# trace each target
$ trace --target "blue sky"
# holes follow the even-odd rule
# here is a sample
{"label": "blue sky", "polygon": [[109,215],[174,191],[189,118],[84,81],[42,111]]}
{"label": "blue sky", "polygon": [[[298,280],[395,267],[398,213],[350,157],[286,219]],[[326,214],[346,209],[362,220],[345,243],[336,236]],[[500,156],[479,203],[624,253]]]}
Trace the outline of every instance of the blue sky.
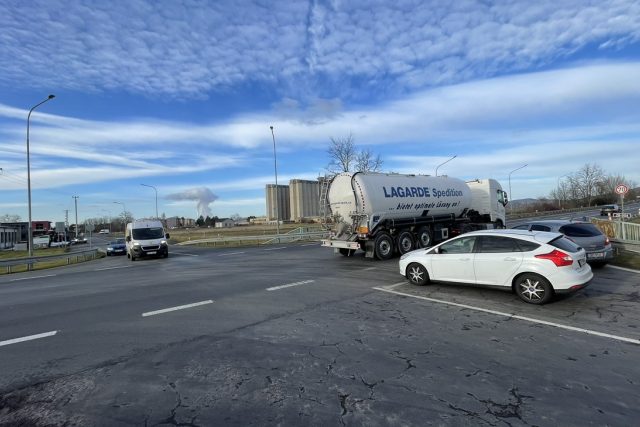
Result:
{"label": "blue sky", "polygon": [[592,162],[640,183],[640,4],[636,1],[364,1],[109,1],[35,1],[3,0],[0,9],[0,215],[15,214],[27,219],[26,118],[29,109],[52,93],[57,96],[32,114],[30,138],[33,220],[61,221],[67,208],[73,221],[73,196],[78,195],[78,219],[120,214],[123,204],[136,218],[155,214],[154,191],[141,183],[158,188],[160,213],[196,218],[194,194],[209,189],[211,215],[265,215],[264,186],[273,182],[273,144],[269,126],[274,126],[277,147],[279,184],[294,178],[313,179],[326,172],[328,140],[353,135],[358,146],[382,155],[384,171],[433,174],[436,166],[455,154],[457,158],[441,168],[439,173],[466,179],[493,177],[507,189],[509,172],[524,164],[529,165],[511,176],[513,199],[548,195],[560,177]]}

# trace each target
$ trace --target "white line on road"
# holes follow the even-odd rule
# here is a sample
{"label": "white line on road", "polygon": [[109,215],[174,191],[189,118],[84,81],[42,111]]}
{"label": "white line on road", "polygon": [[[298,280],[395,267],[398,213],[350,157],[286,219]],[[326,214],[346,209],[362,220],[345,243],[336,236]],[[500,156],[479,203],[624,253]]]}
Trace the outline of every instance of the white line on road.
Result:
{"label": "white line on road", "polygon": [[290,287],[308,284],[316,282],[313,280],[305,280],[307,281],[302,281],[283,285],[272,287],[265,289],[268,291],[273,291]]}
{"label": "white line on road", "polygon": [[608,264],[607,268],[611,268],[628,272],[640,274],[640,270],[637,270],[621,267]]}
{"label": "white line on road", "polygon": [[640,345],[640,340],[600,332],[587,329],[570,326],[522,316],[473,306],[441,300],[425,297],[410,294],[391,290],[387,288],[376,287],[372,289],[381,291],[437,303],[464,308],[506,317],[554,327],[573,331],[582,332],[587,334],[609,338],[638,345]]}
{"label": "white line on road", "polygon": [[190,304],[173,307],[144,313],[143,312],[142,317],[146,317],[159,314],[185,309],[199,306],[213,303],[213,300],[207,300]]}
{"label": "white line on road", "polygon": [[123,266],[109,267],[96,269],[93,271],[98,271],[109,270],[118,269],[129,268],[132,266],[128,265],[127,266]]}
{"label": "white line on road", "polygon": [[0,346],[4,346],[17,343],[48,337],[56,335],[58,331],[51,331],[49,332],[27,336],[19,338],[12,339],[10,340],[0,341]]}
{"label": "white line on road", "polygon": [[377,268],[375,267],[369,267],[362,270],[365,271],[369,271],[374,270]]}
{"label": "white line on road", "polygon": [[276,247],[278,248],[273,248],[263,249],[266,251],[270,251],[277,250],[286,249],[286,247]]}
{"label": "white line on road", "polygon": [[313,244],[309,244],[299,245],[302,247],[312,246],[316,246],[320,247],[321,246],[317,243],[311,243]]}
{"label": "white line on road", "polygon": [[179,255],[188,256],[197,257],[200,255],[196,254],[185,253],[177,252],[172,252],[172,255]]}
{"label": "white line on road", "polygon": [[33,279],[44,278],[49,277],[53,277],[57,275],[55,274],[49,274],[51,275],[47,275],[37,276],[27,277],[12,279],[9,281],[17,281]]}
{"label": "white line on road", "polygon": [[245,252],[230,252],[232,253],[228,253],[217,255],[221,257],[226,256],[236,255],[241,254],[245,254]]}

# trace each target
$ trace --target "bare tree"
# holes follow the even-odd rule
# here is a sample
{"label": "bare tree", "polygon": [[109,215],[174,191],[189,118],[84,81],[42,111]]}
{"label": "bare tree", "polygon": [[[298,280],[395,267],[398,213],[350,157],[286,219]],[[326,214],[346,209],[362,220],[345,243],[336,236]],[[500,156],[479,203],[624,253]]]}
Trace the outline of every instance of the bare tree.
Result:
{"label": "bare tree", "polygon": [[14,215],[6,214],[2,216],[0,216],[0,222],[20,222],[20,216],[18,215]]}
{"label": "bare tree", "polygon": [[601,167],[596,164],[585,164],[581,169],[570,177],[570,182],[576,187],[578,198],[582,199],[589,207],[592,200],[597,194],[598,187],[604,179],[605,175]]}
{"label": "bare tree", "polygon": [[330,137],[330,145],[327,151],[330,159],[327,170],[333,173],[362,171],[363,172],[376,171],[380,170],[383,162],[379,155],[374,155],[369,149],[357,150],[354,144],[354,138],[351,132],[347,138],[338,138]]}

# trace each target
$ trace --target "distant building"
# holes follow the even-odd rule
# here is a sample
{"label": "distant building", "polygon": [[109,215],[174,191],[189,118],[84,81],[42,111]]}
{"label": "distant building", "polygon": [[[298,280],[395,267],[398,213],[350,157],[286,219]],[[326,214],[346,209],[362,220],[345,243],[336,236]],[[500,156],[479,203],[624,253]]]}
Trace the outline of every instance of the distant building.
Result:
{"label": "distant building", "polygon": [[[273,184],[267,184],[265,189],[266,193],[266,205],[267,221],[274,221],[278,219],[281,221],[289,219],[291,215],[290,208],[290,193],[289,186],[285,185],[278,185],[276,190],[276,186]],[[276,192],[277,194],[277,203],[276,200]]]}
{"label": "distant building", "polygon": [[294,179],[289,182],[290,196],[291,220],[296,222],[308,218],[315,218],[320,216],[320,181]]}
{"label": "distant building", "polygon": [[19,229],[18,227],[4,225],[0,225],[0,250],[9,249],[13,248],[16,243],[18,243]]}
{"label": "distant building", "polygon": [[224,218],[215,222],[215,228],[230,228],[235,226],[237,222],[229,218]]}
{"label": "distant building", "polygon": [[172,229],[170,228],[189,227],[194,227],[195,225],[195,219],[173,216],[175,217],[172,217],[166,218],[166,227]]}

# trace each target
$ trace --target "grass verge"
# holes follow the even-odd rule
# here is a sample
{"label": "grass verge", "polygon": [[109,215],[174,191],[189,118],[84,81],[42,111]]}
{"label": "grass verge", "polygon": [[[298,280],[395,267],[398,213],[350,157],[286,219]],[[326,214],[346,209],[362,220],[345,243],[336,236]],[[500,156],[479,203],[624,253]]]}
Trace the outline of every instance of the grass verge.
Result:
{"label": "grass verge", "polygon": [[[51,248],[34,251],[34,256],[57,255],[69,254],[69,259],[66,258],[55,260],[42,261],[33,263],[32,271],[48,269],[90,261],[92,260],[91,255],[76,255],[64,248]],[[0,252],[0,260],[27,258],[28,256],[28,251],[6,251],[4,252]],[[8,273],[7,268],[5,267],[0,268],[0,275],[10,274],[28,271],[28,266],[26,265],[16,265],[11,267],[11,273]],[[107,255],[99,251],[94,259],[99,259]]]}
{"label": "grass verge", "polygon": [[640,253],[632,252],[630,251],[618,250],[612,261],[610,263],[613,265],[633,269],[640,270]]}

